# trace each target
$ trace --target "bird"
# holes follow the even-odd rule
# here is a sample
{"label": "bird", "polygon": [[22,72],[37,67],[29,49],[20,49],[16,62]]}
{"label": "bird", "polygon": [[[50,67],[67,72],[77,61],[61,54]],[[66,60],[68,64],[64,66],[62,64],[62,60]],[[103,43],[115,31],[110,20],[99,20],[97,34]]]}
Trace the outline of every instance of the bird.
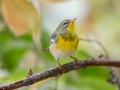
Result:
{"label": "bird", "polygon": [[72,19],[67,19],[61,22],[59,25],[53,33],[51,37],[51,39],[49,47],[46,48],[41,51],[45,52],[46,51],[50,51],[50,52],[55,58],[57,62],[60,69],[61,70],[63,71],[64,69],[59,62],[59,59],[64,59],[69,57],[74,59],[75,63],[79,66],[80,66],[80,64],[78,60],[74,57],[72,56],[75,52],[78,46],[78,44],[79,40],[77,35],[74,29],[75,29],[75,22],[76,18]]}

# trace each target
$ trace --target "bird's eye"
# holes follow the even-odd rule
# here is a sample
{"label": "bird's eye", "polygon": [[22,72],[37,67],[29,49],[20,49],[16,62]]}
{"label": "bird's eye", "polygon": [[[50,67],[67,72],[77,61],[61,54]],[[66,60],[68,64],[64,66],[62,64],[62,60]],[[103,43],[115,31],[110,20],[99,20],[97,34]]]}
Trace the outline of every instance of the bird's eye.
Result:
{"label": "bird's eye", "polygon": [[69,23],[66,22],[64,22],[63,25],[65,26]]}

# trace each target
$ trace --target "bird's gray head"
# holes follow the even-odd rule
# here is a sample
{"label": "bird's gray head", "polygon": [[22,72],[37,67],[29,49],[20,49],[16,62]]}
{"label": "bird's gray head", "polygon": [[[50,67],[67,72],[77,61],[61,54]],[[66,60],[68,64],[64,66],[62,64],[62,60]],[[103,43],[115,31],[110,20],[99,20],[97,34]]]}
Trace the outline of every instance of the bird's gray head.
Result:
{"label": "bird's gray head", "polygon": [[71,34],[74,30],[74,21],[77,19],[75,18],[72,20],[68,19],[61,22],[57,28],[56,31],[60,34],[66,34],[67,32],[71,32]]}
{"label": "bird's gray head", "polygon": [[67,19],[67,20],[62,21],[58,27],[59,31],[60,30],[68,29],[67,28],[71,20]]}
{"label": "bird's gray head", "polygon": [[67,20],[62,21],[59,25],[56,30],[57,32],[58,33],[62,35],[63,35],[67,34],[68,30],[67,32],[67,28],[71,20],[67,19]]}

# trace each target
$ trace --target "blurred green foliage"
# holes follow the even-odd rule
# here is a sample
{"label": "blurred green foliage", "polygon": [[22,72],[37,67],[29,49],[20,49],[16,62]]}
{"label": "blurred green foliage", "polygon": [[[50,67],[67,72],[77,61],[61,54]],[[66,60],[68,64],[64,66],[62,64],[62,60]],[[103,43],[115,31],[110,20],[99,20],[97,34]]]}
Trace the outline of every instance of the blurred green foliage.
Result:
{"label": "blurred green foliage", "polygon": [[[3,83],[13,82],[17,80],[19,80],[25,77],[26,77],[28,69],[30,68],[29,65],[23,68],[22,66],[22,68],[19,66],[22,61],[21,61],[23,56],[24,56],[27,51],[32,50],[34,51],[35,48],[33,42],[31,35],[29,33],[17,38],[11,34],[7,28],[5,30],[1,30],[0,33],[0,56],[1,56],[0,60],[1,66],[0,73],[3,73],[3,77],[1,74],[0,77],[0,81],[1,85]],[[75,71],[70,72],[67,74],[63,74],[60,78],[58,82],[58,90],[81,90],[79,89],[86,90],[105,90],[103,89],[113,90],[116,88],[105,80],[109,77],[109,72],[108,68],[104,67],[87,67],[86,69],[82,69]],[[33,69],[36,73],[37,72],[43,71],[52,67],[55,67],[57,64],[54,58],[49,52],[43,53],[40,52],[39,55],[40,58],[42,58],[41,60],[43,68],[40,69],[41,64],[40,62],[37,70],[36,71],[34,67]],[[54,77],[53,79],[45,81],[44,83],[37,87],[44,90],[52,90],[54,87],[55,82]],[[46,33],[46,30],[43,30],[41,39],[42,41],[42,47],[44,48],[48,46],[50,37],[49,34]],[[85,51],[81,50],[78,49],[76,53],[73,55],[79,59],[85,59],[91,57],[95,57],[86,53]],[[60,63],[64,63],[69,62],[73,59],[67,58],[69,59],[64,60],[60,60]],[[20,89],[20,90],[24,90],[29,88],[28,87]],[[30,59],[29,61],[31,63],[32,63]],[[50,82],[52,83],[49,83]]]}
{"label": "blurred green foliage", "polygon": [[[0,85],[9,83],[25,78],[27,75],[27,71],[31,68],[36,73],[41,72],[53,67],[57,66],[57,63],[53,56],[49,53],[51,52],[41,52],[41,49],[45,48],[49,46],[50,38],[49,29],[48,31],[46,27],[42,28],[41,37],[41,44],[42,46],[40,50],[36,50],[32,37],[30,33],[27,33],[19,37],[14,36],[7,26],[3,27],[5,28],[0,28]],[[109,71],[108,67],[97,67],[93,66],[95,67],[87,67],[87,68],[74,71],[64,74],[59,78],[58,83],[58,90],[115,90],[116,88],[116,86],[111,84],[107,82],[107,78],[109,78]],[[90,43],[84,43],[80,42],[79,46],[76,52],[73,56],[79,59],[80,60],[88,58],[91,58],[98,57],[95,51],[94,55],[86,51],[86,47],[85,44],[88,44],[88,47]],[[38,88],[40,90],[53,90],[55,85],[55,79],[54,78],[47,80],[35,87]],[[72,61],[72,59],[70,58],[66,58],[68,59],[58,61],[62,64]],[[27,86],[29,87],[24,87],[17,90],[30,90],[31,86]],[[2,22],[1,21],[4,21],[2,17],[2,14],[0,14],[0,23],[0,24],[4,23]],[[102,34],[105,32],[101,32],[99,29],[100,33],[97,34]],[[91,48],[92,52],[94,52],[95,49]],[[107,24],[109,23],[104,22]],[[100,11],[98,10],[97,10],[95,11]],[[90,31],[88,32],[93,32],[91,31]],[[105,38],[103,37],[102,37],[100,38]],[[110,41],[112,40],[110,39],[109,39]],[[107,34],[108,36],[108,31]]]}
{"label": "blurred green foliage", "polygon": [[20,61],[22,56],[24,55],[25,51],[34,47],[32,41],[31,43],[32,39],[30,35],[25,35],[20,38],[17,38],[11,34],[8,30],[2,30],[0,33],[1,40],[0,41],[0,47],[1,55],[2,61],[1,59],[3,69],[4,67],[8,69],[7,70],[11,71],[11,70],[15,69],[18,65]]}

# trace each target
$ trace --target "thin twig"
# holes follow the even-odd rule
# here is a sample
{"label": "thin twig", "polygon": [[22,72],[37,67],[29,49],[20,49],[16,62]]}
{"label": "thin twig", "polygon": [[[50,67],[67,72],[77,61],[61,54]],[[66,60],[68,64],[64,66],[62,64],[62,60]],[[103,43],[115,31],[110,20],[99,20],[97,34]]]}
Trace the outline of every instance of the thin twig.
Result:
{"label": "thin twig", "polygon": [[[41,81],[47,79],[51,77],[57,77],[63,74],[59,68],[60,67],[54,67],[56,68],[52,68],[48,70],[35,74],[31,75],[33,76],[26,77],[26,78],[19,81],[14,82],[9,84],[3,85],[0,86],[0,90],[11,90],[26,86],[31,85],[39,81]],[[102,60],[98,59],[99,60],[93,59],[88,59],[86,60],[79,60],[80,64],[81,64],[79,68],[84,68],[86,65],[86,67],[91,66],[108,66],[119,67],[120,69],[120,60],[112,60],[108,59],[110,60],[106,59]],[[73,70],[78,70],[78,67],[75,62],[71,62],[67,63],[63,65],[62,65],[65,71],[63,72],[65,73],[69,72]]]}
{"label": "thin twig", "polygon": [[100,46],[103,50],[105,53],[105,57],[108,58],[109,58],[108,54],[106,50],[102,44],[102,43],[95,39],[87,39],[81,38],[78,40],[81,40],[90,42],[94,42],[98,44],[99,46],[100,44]]}
{"label": "thin twig", "polygon": [[54,90],[57,90],[58,86],[58,81],[59,77],[55,77],[55,86]]}

